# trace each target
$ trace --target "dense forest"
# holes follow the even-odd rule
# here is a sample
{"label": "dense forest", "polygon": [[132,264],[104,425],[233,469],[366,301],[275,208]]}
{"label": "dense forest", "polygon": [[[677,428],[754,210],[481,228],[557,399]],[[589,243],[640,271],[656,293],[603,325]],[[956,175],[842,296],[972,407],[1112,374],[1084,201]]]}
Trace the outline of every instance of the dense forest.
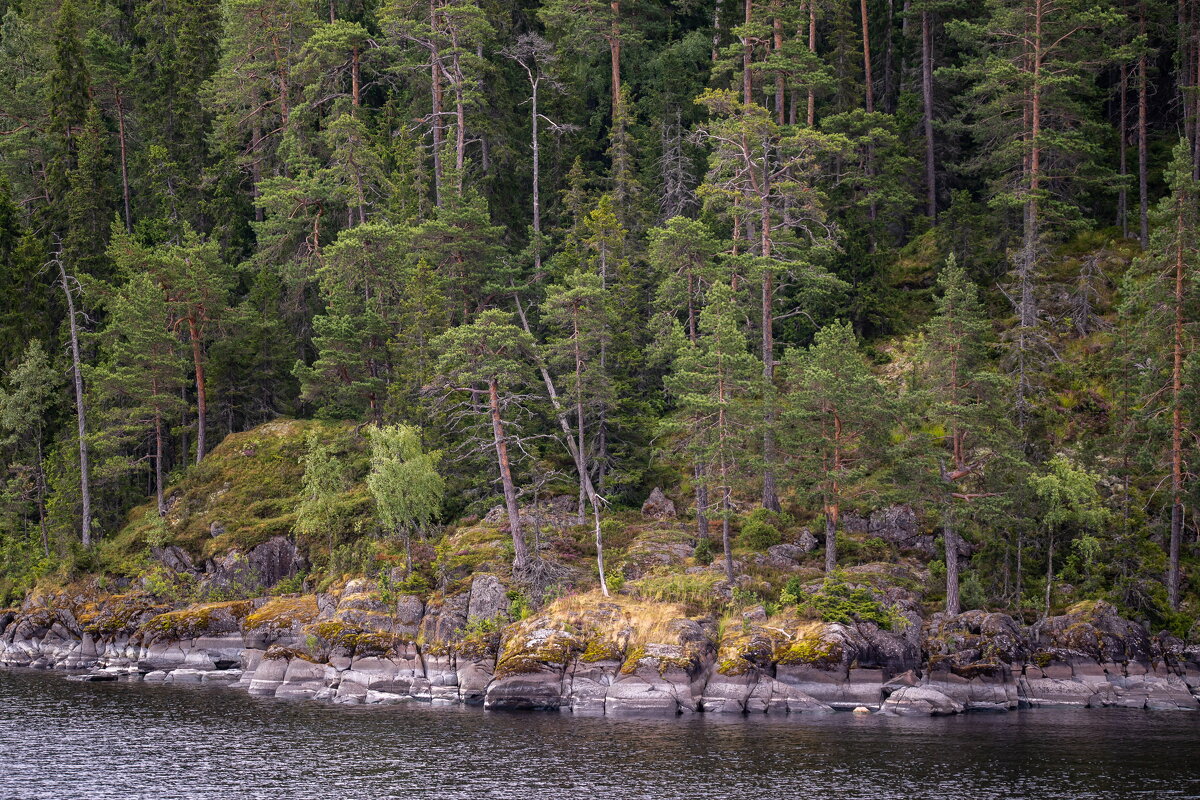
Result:
{"label": "dense forest", "polygon": [[1096,597],[1186,635],[1200,607],[1197,453],[1200,297],[1200,5],[1190,0],[538,0],[0,0],[0,606],[41,582],[115,568],[98,554],[148,499],[156,517],[167,514],[169,486],[199,470],[221,439],[282,417],[353,422],[348,439],[310,437],[303,458],[303,497],[288,532],[308,537],[315,571],[355,539],[401,539],[503,505],[518,578],[541,560],[519,508],[565,494],[595,546],[599,584],[621,579],[603,564],[608,522],[660,486],[682,503],[700,558],[715,559],[734,581],[733,543],[764,547],[801,526],[822,543],[827,574],[838,569],[842,516],[907,503],[939,538],[946,608],[989,607],[1037,615],[1066,600]]}

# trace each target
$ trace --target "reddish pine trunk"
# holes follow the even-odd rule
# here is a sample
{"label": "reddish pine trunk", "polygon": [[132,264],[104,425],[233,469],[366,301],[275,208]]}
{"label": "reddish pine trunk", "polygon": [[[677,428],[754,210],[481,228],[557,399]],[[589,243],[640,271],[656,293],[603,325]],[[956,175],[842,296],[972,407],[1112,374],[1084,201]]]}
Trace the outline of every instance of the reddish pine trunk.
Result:
{"label": "reddish pine trunk", "polygon": [[931,23],[929,11],[922,11],[921,17],[922,35],[922,76],[923,118],[926,164],[927,216],[932,220],[936,220],[937,210],[936,176],[933,122],[933,64]]}
{"label": "reddish pine trunk", "polygon": [[619,21],[620,17],[620,0],[611,0],[610,9],[612,14],[609,45],[610,49],[610,75],[612,98],[612,116],[615,121],[619,115],[620,93],[621,88],[620,69],[621,45]]}
{"label": "reddish pine trunk", "polygon": [[194,365],[197,396],[197,442],[196,463],[200,464],[206,453],[206,415],[207,407],[206,384],[200,329],[196,310],[192,309],[187,318]]}
{"label": "reddish pine trunk", "polygon": [[865,97],[865,108],[868,113],[872,113],[874,109],[873,86],[869,30],[869,22],[867,0],[860,0],[860,9],[862,29],[862,42],[864,65]]}

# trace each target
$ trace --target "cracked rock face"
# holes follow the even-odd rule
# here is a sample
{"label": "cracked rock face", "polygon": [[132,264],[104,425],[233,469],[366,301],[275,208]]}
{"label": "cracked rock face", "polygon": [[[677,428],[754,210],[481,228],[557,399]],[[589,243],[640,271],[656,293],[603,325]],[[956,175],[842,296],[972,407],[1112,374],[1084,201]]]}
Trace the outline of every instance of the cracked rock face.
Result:
{"label": "cracked rock face", "polygon": [[[0,666],[88,670],[89,679],[232,685],[261,696],[315,699],[348,704],[383,704],[414,700],[476,704],[495,709],[566,709],[585,714],[631,715],[812,713],[863,708],[902,715],[954,714],[969,710],[1006,711],[1022,705],[1062,705],[1197,710],[1200,693],[1200,648],[1164,634],[1153,637],[1105,603],[1084,603],[1026,629],[1005,614],[971,611],[952,617],[938,615],[899,634],[873,625],[774,620],[755,607],[719,635],[714,619],[663,618],[661,607],[592,600],[549,607],[538,616],[504,625],[508,594],[497,576],[480,573],[463,592],[427,600],[407,595],[385,603],[372,581],[354,580],[336,593],[202,604],[170,612],[139,592],[105,596],[68,593],[29,600],[21,609],[0,611]],[[473,619],[499,619],[494,627],[473,626]]]}

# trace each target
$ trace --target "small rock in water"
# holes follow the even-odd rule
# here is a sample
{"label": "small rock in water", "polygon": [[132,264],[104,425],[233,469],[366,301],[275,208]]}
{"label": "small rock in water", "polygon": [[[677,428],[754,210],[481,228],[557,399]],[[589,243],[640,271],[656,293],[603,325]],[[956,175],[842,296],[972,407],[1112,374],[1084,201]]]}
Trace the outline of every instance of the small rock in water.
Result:
{"label": "small rock in water", "polygon": [[868,714],[872,713],[868,707],[864,706],[858,706],[853,709],[853,713],[858,714]]}

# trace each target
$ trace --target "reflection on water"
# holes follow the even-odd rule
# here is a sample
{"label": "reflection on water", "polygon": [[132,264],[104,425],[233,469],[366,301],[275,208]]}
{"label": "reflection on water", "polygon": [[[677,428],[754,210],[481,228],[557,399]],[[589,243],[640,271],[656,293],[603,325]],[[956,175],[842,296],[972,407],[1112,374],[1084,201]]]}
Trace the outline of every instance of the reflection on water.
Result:
{"label": "reflection on water", "polygon": [[498,714],[470,708],[424,706],[350,707],[255,698],[229,688],[69,682],[58,674],[0,671],[0,798],[309,798],[356,799],[379,798],[689,798],[972,798],[1200,798],[1200,714],[1111,710],[1041,710],[932,719],[891,718],[845,714],[750,720],[697,716],[667,720],[591,718],[549,713]]}

